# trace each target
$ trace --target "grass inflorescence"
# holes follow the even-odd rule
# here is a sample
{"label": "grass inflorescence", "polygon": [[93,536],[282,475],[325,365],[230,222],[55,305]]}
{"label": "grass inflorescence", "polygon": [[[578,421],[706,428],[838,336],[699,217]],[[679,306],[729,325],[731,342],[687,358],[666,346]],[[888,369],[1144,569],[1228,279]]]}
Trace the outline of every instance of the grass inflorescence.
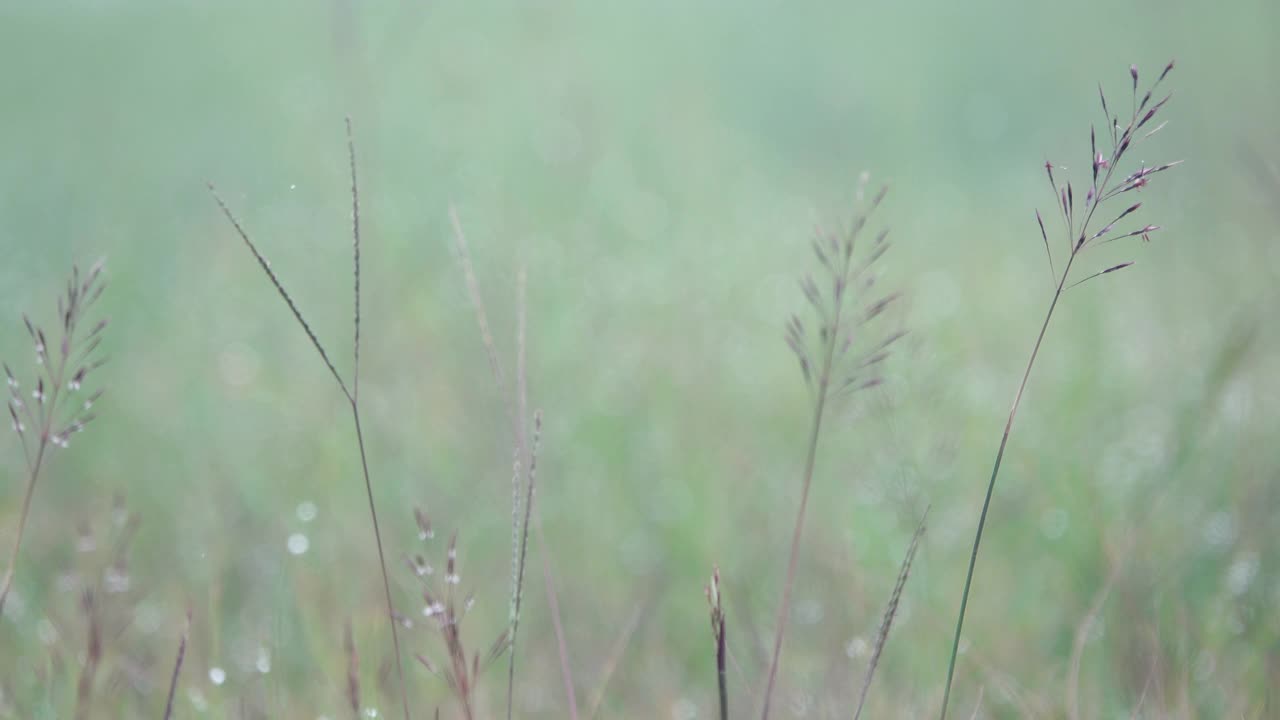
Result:
{"label": "grass inflorescence", "polygon": [[350,406],[357,444],[385,598],[388,623],[392,638],[403,713],[406,720],[410,717],[407,689],[405,684],[397,625],[374,496],[361,420],[359,395],[360,325],[360,290],[361,270],[360,259],[361,239],[360,210],[355,149],[351,122],[348,118],[346,125],[351,184],[354,301],[353,366],[350,385],[345,381],[319,339],[270,264],[211,183],[208,186],[218,206],[266,275],[279,296],[286,304],[334,379]]}
{"label": "grass inflorescence", "polygon": [[[463,591],[457,532],[440,549],[431,517],[424,509],[413,510],[419,545],[403,556],[421,600],[420,618],[395,611],[362,421],[361,199],[351,121],[346,122],[350,174],[353,308],[349,374],[338,369],[348,361],[330,353],[244,224],[210,184],[216,204],[306,336],[350,408],[395,660],[398,696],[406,720],[411,716],[410,685],[403,668],[400,632],[422,621],[438,645],[410,656],[446,687],[462,717],[471,720],[489,715],[484,692],[505,695],[505,717],[516,717],[518,643],[528,607],[528,566],[537,552],[567,717],[578,719],[578,693],[549,549],[537,503],[544,424],[542,410],[531,407],[528,368],[527,273],[522,266],[515,275],[514,373],[506,374],[458,212],[449,208],[452,240],[494,385],[504,405],[510,438],[510,565],[507,622],[495,639],[477,648],[463,629],[475,596]],[[807,514],[822,441],[836,402],[881,385],[892,347],[906,332],[882,326],[898,295],[879,288],[878,263],[890,247],[888,231],[872,228],[888,188],[869,193],[865,174],[857,189],[854,217],[844,226],[818,229],[811,245],[816,267],[798,282],[808,308],[787,318],[784,336],[808,392],[808,423],[784,575],[770,642],[756,642],[764,677],[750,703],[767,720],[776,704],[782,659],[797,588]],[[1141,220],[1141,194],[1181,161],[1151,164],[1135,160],[1135,149],[1166,127],[1161,116],[1171,97],[1160,90],[1175,65],[1170,61],[1145,89],[1138,68],[1130,67],[1129,117],[1098,87],[1103,123],[1090,127],[1088,176],[1068,178],[1066,168],[1045,162],[1054,210],[1034,213],[1053,284],[1052,295],[1006,419],[977,521],[952,641],[939,715],[945,720],[954,687],[964,626],[982,539],[1014,422],[1052,319],[1066,294],[1096,279],[1133,267],[1133,260],[1093,264],[1096,248],[1152,239],[1163,228]],[[31,382],[5,362],[10,420],[25,461],[25,485],[16,532],[0,587],[0,618],[11,594],[37,485],[48,470],[51,448],[63,448],[95,418],[93,407],[103,393],[86,389],[96,381],[106,321],[89,317],[105,286],[101,262],[83,274],[75,267],[57,303],[58,328],[23,317],[37,366]],[[66,664],[74,681],[74,718],[89,718],[106,689],[125,684],[125,672],[111,663],[118,613],[109,600],[130,588],[126,557],[138,521],[119,522],[107,564],[73,588],[85,631],[75,633],[73,650],[49,650],[49,665]],[[754,631],[753,620],[738,604],[730,626],[719,566],[715,566],[706,587],[716,682],[716,717],[730,718],[729,665],[742,675],[729,634]],[[927,508],[909,541],[875,635],[850,713],[857,720],[866,706],[925,536]],[[191,609],[176,642],[148,659],[147,670],[164,667],[169,683],[130,681],[151,708],[173,718],[188,655],[194,652]],[[1074,634],[1065,705],[1069,718],[1079,716],[1080,669],[1085,644],[1122,569],[1118,561]],[[357,719],[368,715],[352,624],[347,620],[342,632],[344,712]],[[586,706],[588,718],[600,711],[605,689],[646,608],[642,601],[621,629],[615,649],[599,667],[598,690]],[[505,689],[480,680],[507,653]],[[77,544],[96,547],[92,532],[81,529]],[[6,683],[0,680],[0,715],[4,715]],[[388,663],[378,677],[391,676]]]}
{"label": "grass inflorescence", "polygon": [[[434,662],[426,655],[417,653],[416,658],[432,675],[443,679],[454,697],[463,716],[468,720],[475,718],[477,713],[475,692],[481,674],[511,646],[511,628],[504,629],[483,654],[478,651],[469,651],[462,632],[462,623],[474,605],[474,593],[462,595],[458,591],[462,581],[455,533],[449,540],[441,573],[422,553],[415,554],[409,563],[412,574],[420,581],[423,607],[422,614],[439,635],[448,661],[441,663]],[[419,509],[415,511],[421,541],[428,544],[434,536],[427,513]]]}
{"label": "grass inflorescence", "polygon": [[27,469],[27,480],[15,537],[3,578],[0,582],[0,615],[12,588],[23,540],[30,516],[33,497],[51,447],[68,448],[74,435],[84,430],[96,417],[93,407],[102,395],[102,390],[88,392],[86,386],[92,375],[104,362],[99,350],[108,321],[104,318],[86,327],[88,315],[105,290],[104,263],[100,261],[83,274],[74,266],[63,293],[57,299],[58,331],[53,334],[24,314],[23,321],[31,341],[36,367],[34,386],[27,399],[22,382],[6,362],[3,367],[10,396],[8,406],[12,427],[21,445]]}
{"label": "grass inflorescence", "polygon": [[857,195],[858,209],[850,225],[839,230],[819,230],[811,246],[820,266],[821,287],[813,275],[805,275],[799,284],[811,307],[812,327],[793,314],[787,323],[786,342],[796,357],[812,400],[812,417],[801,478],[800,493],[770,659],[764,685],[761,715],[764,720],[769,716],[790,611],[804,525],[822,427],[830,401],[881,384],[879,369],[891,346],[903,333],[875,334],[870,326],[896,298],[897,294],[878,294],[875,264],[890,247],[887,228],[868,238],[868,222],[887,194],[887,185],[866,201],[864,188],[869,176],[864,174]]}
{"label": "grass inflorescence", "polygon": [[[1101,268],[1073,282],[1072,269],[1085,253],[1098,246],[1132,238],[1148,241],[1159,225],[1145,224],[1127,228],[1119,226],[1140,210],[1142,202],[1127,200],[1148,186],[1158,175],[1178,165],[1180,161],[1151,165],[1141,162],[1128,173],[1118,174],[1120,165],[1132,156],[1130,150],[1157,133],[1165,123],[1151,125],[1171,97],[1171,93],[1153,102],[1156,92],[1175,66],[1171,60],[1148,88],[1139,96],[1139,72],[1136,66],[1130,66],[1132,103],[1129,119],[1123,120],[1111,107],[1100,85],[1099,96],[1104,122],[1100,149],[1097,127],[1090,127],[1090,177],[1080,194],[1071,181],[1057,179],[1052,161],[1044,166],[1053,195],[1054,205],[1064,227],[1065,248],[1055,253],[1041,213],[1036,210],[1036,218],[1051,270],[1057,276],[1057,284],[1016,393],[1004,427],[979,517],[959,608],[939,718],[946,717],[977,558],[996,483],[1015,418],[1050,323],[1064,293],[1088,281],[1131,267],[1135,262],[1127,261]],[[1111,218],[1099,228],[1094,222],[1095,216],[1104,207],[1111,208],[1099,217]],[[1061,273],[1057,275],[1054,256],[1067,255]]]}

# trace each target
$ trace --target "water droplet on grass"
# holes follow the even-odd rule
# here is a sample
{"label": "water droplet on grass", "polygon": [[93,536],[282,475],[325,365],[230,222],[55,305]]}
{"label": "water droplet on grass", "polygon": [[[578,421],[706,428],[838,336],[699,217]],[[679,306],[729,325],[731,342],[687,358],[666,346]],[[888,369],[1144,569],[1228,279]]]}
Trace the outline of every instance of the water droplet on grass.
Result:
{"label": "water droplet on grass", "polygon": [[290,535],[287,541],[287,547],[290,554],[297,556],[301,555],[307,552],[309,548],[309,541],[306,535],[299,533],[295,533]]}

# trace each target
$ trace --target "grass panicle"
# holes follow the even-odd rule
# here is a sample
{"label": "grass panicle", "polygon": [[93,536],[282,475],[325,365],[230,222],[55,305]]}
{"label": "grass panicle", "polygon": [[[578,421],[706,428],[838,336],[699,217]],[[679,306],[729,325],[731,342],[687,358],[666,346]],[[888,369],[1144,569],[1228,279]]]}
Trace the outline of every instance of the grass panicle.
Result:
{"label": "grass panicle", "polygon": [[710,621],[715,654],[718,692],[718,717],[722,720],[727,720],[729,715],[727,682],[725,615],[721,599],[719,568],[715,567],[705,591],[710,608]]}
{"label": "grass panicle", "polygon": [[518,554],[510,620],[510,633],[513,650],[508,666],[508,709],[510,712],[511,696],[513,691],[515,662],[514,653],[514,645],[519,625],[523,596],[523,585],[526,566],[530,523],[535,498],[537,461],[541,439],[542,417],[540,410],[535,412],[533,442],[530,453],[527,481],[524,486],[525,496],[517,509],[523,508],[523,516],[518,523]]}
{"label": "grass panicle", "polygon": [[[1142,133],[1171,97],[1170,93],[1153,103],[1152,99],[1174,67],[1172,60],[1139,98],[1139,72],[1135,65],[1130,68],[1132,83],[1132,111],[1125,122],[1114,114],[1100,85],[1099,92],[1106,130],[1102,136],[1111,146],[1099,148],[1097,128],[1091,128],[1090,137],[1091,156],[1089,185],[1082,202],[1077,206],[1071,181],[1058,183],[1051,161],[1044,166],[1065,232],[1065,262],[1006,420],[978,520],[955,629],[939,718],[945,720],[952,688],[965,617],[981,541],[1002,461],[1017,412],[1050,323],[1064,293],[1090,280],[1131,267],[1135,263],[1127,261],[1093,272],[1077,282],[1071,282],[1073,268],[1086,251],[1101,245],[1136,236],[1147,242],[1160,226],[1145,224],[1126,232],[1115,227],[1141,208],[1142,202],[1127,201],[1131,193],[1143,190],[1160,174],[1178,165],[1181,161],[1150,165],[1143,161],[1126,174],[1117,169],[1130,158],[1132,149],[1156,133],[1164,124]],[[1098,209],[1118,203],[1124,204],[1111,221],[1096,229],[1093,222]],[[1037,218],[1047,250],[1051,248],[1038,210]],[[1051,272],[1054,252],[1049,251]]]}
{"label": "grass panicle", "polygon": [[873,649],[863,681],[856,710],[854,714],[854,720],[860,718],[881,656],[886,645],[914,559],[925,530],[928,511],[927,507],[910,541],[894,587],[880,624]]}
{"label": "grass panicle", "polygon": [[[787,323],[786,342],[797,358],[814,403],[801,481],[800,496],[777,617],[774,640],[763,692],[761,718],[766,720],[769,716],[789,616],[806,513],[823,422],[831,400],[881,384],[878,371],[890,345],[903,335],[897,332],[883,339],[867,341],[868,324],[883,314],[897,295],[876,295],[874,264],[889,248],[887,229],[868,239],[865,235],[867,224],[887,193],[887,186],[880,189],[868,202],[864,197],[868,175],[862,175],[857,194],[858,209],[850,225],[839,232],[818,231],[811,246],[821,267],[822,287],[812,275],[803,276],[799,287],[812,308],[816,331],[811,331],[798,315],[792,315]],[[856,344],[860,352],[850,354]]]}
{"label": "grass panicle", "polygon": [[105,289],[104,262],[99,260],[82,276],[78,266],[74,266],[63,291],[57,299],[57,332],[46,333],[45,328],[24,314],[23,320],[31,341],[36,368],[35,379],[29,399],[17,374],[6,362],[2,364],[9,393],[8,408],[12,428],[22,448],[27,479],[14,540],[0,587],[0,616],[11,591],[35,492],[51,447],[68,448],[72,437],[86,428],[96,417],[93,408],[102,395],[102,390],[88,392],[85,387],[105,361],[98,352],[108,320],[103,319],[87,326],[87,317]]}
{"label": "grass panicle", "polygon": [[[422,654],[415,655],[420,664],[432,674],[444,680],[458,704],[464,718],[471,720],[476,716],[475,690],[481,673],[510,648],[511,628],[505,629],[482,656],[479,652],[469,652],[463,637],[461,627],[463,621],[474,605],[474,594],[460,596],[458,590],[461,580],[457,549],[457,533],[451,537],[447,547],[442,579],[423,554],[416,555],[409,564],[422,587],[423,615],[439,634],[447,656],[447,664],[439,665]],[[420,529],[430,524],[424,511],[415,511]],[[419,536],[425,542],[430,543],[432,534],[419,531]]]}
{"label": "grass panicle", "polygon": [[455,251],[467,290],[496,389],[504,402],[515,445],[515,456],[512,493],[512,584],[510,600],[511,653],[508,660],[508,679],[506,717],[510,720],[513,716],[516,643],[524,576],[523,568],[529,535],[532,530],[540,552],[546,598],[556,640],[560,671],[566,695],[570,720],[578,720],[576,692],[551,564],[539,512],[534,506],[534,450],[528,440],[530,423],[540,428],[542,414],[536,413],[533,419],[528,418],[526,272],[522,267],[517,276],[517,374],[514,398],[509,391],[470,253],[469,244],[456,208],[449,208]]}
{"label": "grass panicle", "polygon": [[405,683],[397,624],[374,497],[365,441],[363,434],[358,390],[359,384],[360,328],[361,323],[360,302],[360,281],[361,277],[360,254],[361,245],[359,196],[356,169],[356,155],[351,123],[348,117],[346,124],[351,179],[354,295],[353,368],[350,386],[342,377],[325,348],[284,286],[269,262],[210,182],[208,187],[215,201],[246,247],[254,257],[309,339],[348,402],[351,411],[383,586],[387,616],[392,638],[403,715],[406,720],[410,717],[407,687]]}
{"label": "grass panicle", "polygon": [[353,303],[354,315],[352,388],[353,402],[358,402],[360,374],[361,286],[361,259],[360,255],[361,243],[360,202],[354,139],[351,117],[346,117],[345,122],[351,183],[352,217],[353,271],[354,284]]}

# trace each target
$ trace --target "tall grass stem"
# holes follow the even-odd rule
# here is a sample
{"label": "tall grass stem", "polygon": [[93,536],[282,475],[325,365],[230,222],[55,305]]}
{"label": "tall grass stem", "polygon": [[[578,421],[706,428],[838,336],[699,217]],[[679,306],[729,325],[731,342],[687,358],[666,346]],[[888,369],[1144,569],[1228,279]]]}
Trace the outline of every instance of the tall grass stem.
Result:
{"label": "tall grass stem", "polygon": [[353,371],[351,386],[347,384],[332,362],[327,352],[271,266],[211,183],[207,185],[219,207],[304,331],[350,405],[361,463],[361,469],[369,507],[392,640],[404,720],[410,719],[407,686],[405,682],[396,616],[391,595],[389,579],[370,475],[366,445],[364,441],[358,393],[359,380],[360,312],[360,218],[355,149],[350,118],[346,123],[351,178],[354,296]]}
{"label": "tall grass stem", "polygon": [[1072,253],[1061,277],[1036,341],[1008,416],[1000,442],[987,488],[973,544],[960,606],[949,662],[940,720],[945,720],[966,612],[980,545],[994,490],[1011,430],[1031,373],[1053,315],[1060,299],[1076,253]]}

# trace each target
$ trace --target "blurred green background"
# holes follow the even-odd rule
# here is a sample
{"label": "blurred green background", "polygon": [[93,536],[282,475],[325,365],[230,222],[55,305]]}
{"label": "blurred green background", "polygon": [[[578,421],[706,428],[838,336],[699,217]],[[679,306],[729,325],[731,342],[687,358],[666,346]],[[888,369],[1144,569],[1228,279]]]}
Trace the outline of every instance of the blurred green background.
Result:
{"label": "blurred green background", "polygon": [[[96,688],[102,717],[158,716],[185,610],[194,616],[176,717],[346,717],[343,623],[353,621],[366,707],[395,716],[394,671],[350,416],[331,378],[206,191],[211,180],[256,239],[345,374],[350,369],[350,204],[343,116],[354,119],[364,220],[363,402],[371,466],[398,607],[415,618],[420,602],[402,558],[420,549],[410,507],[427,507],[443,536],[457,530],[464,587],[477,591],[467,637],[483,649],[507,616],[511,439],[451,246],[450,202],[465,225],[506,371],[513,371],[517,270],[528,268],[530,401],[546,413],[538,487],[548,553],[534,545],[516,689],[519,717],[567,717],[540,564],[551,560],[581,714],[598,702],[600,717],[711,717],[716,685],[703,589],[713,563],[721,567],[736,669],[729,674],[734,714],[750,712],[763,679],[794,514],[810,410],[802,381],[781,338],[785,317],[805,306],[794,279],[812,269],[811,228],[846,220],[861,171],[893,186],[879,217],[897,243],[881,265],[884,284],[905,293],[895,321],[909,329],[880,387],[836,408],[823,437],[775,717],[847,717],[900,559],[926,505],[930,525],[870,698],[870,717],[927,717],[937,709],[973,529],[999,433],[1052,289],[1032,209],[1054,218],[1043,162],[1085,185],[1099,79],[1124,109],[1132,62],[1150,79],[1174,56],[1168,128],[1136,150],[1132,162],[1188,161],[1143,190],[1141,221],[1164,226],[1149,245],[1119,243],[1086,259],[1091,268],[1133,259],[1138,266],[1071,291],[1049,334],[1011,441],[975,581],[954,713],[993,717],[1276,717],[1280,680],[1280,338],[1274,326],[1280,226],[1276,3],[700,3],[56,2],[0,4],[0,355],[29,381],[35,368],[20,312],[54,323],[55,297],[72,263],[108,258],[106,395],[98,422],[54,458],[38,489],[12,600],[0,622],[0,718],[66,717],[73,707],[87,629],[78,589],[105,572],[108,548],[77,552],[82,531],[111,536],[116,495],[138,519],[124,591],[105,595],[106,665]],[[408,658],[443,654],[422,622],[402,635],[416,716],[452,709],[442,683]],[[26,476],[18,441],[7,433],[0,448],[0,546],[11,547]],[[482,682],[484,715],[501,709],[505,667]]]}

